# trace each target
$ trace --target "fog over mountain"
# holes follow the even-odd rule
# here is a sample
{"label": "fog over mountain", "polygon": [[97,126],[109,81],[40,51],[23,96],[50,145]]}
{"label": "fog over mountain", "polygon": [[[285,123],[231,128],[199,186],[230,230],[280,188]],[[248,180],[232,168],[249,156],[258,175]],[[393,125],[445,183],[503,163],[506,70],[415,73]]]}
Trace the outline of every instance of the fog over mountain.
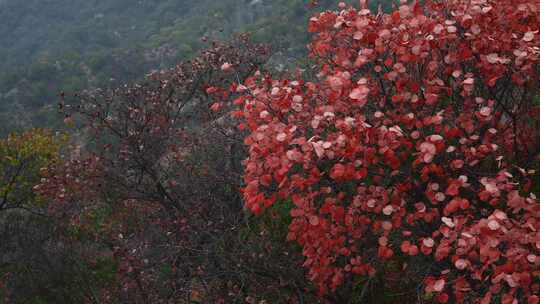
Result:
{"label": "fog over mountain", "polygon": [[314,11],[337,5],[333,0],[320,1],[317,7],[313,8],[305,0],[196,0],[105,0],[0,0],[0,7],[0,64],[0,133],[4,134],[11,130],[48,125],[57,121],[51,107],[59,91],[75,91],[90,87],[103,86],[138,79],[148,71],[172,66],[181,59],[191,57],[203,46],[202,37],[224,40],[239,32],[251,32],[255,40],[270,43],[278,53],[297,54],[305,52],[308,36],[305,30],[309,14]]}

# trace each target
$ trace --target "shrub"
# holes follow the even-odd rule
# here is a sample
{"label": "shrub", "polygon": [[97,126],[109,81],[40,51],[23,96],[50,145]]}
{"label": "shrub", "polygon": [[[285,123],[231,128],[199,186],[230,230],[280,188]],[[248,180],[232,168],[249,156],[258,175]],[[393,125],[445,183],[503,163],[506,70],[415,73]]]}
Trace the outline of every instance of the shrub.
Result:
{"label": "shrub", "polygon": [[360,9],[340,4],[340,10],[323,12],[310,18],[309,31],[315,34],[310,46],[310,56],[319,66],[316,80],[274,79],[261,73],[245,81],[242,87],[246,94],[235,101],[241,108],[232,115],[243,120],[239,127],[250,132],[245,141],[250,153],[245,162],[243,195],[246,207],[258,215],[280,199],[291,199],[292,205],[288,239],[301,245],[310,277],[322,294],[355,288],[357,278],[374,278],[394,262],[394,275],[401,272],[421,285],[419,299],[431,299],[440,303],[539,303],[540,285],[540,203],[530,188],[535,174],[532,165],[540,150],[537,131],[539,110],[538,102],[540,1],[483,0],[479,1],[450,0],[404,3],[390,14],[370,12],[364,0]]}
{"label": "shrub", "polygon": [[74,146],[71,155],[43,170],[43,181],[36,190],[51,201],[49,214],[56,217],[70,239],[76,241],[88,240],[104,254],[112,254],[117,265],[117,283],[102,291],[101,301],[108,303],[116,301],[134,303],[228,303],[275,297],[282,298],[304,293],[301,283],[305,282],[303,269],[290,269],[299,256],[289,254],[285,260],[282,250],[245,211],[238,191],[241,181],[242,136],[235,129],[235,122],[219,111],[232,106],[224,100],[233,99],[228,89],[261,67],[268,59],[269,51],[266,46],[253,43],[243,34],[231,43],[214,43],[192,60],[178,64],[175,68],[150,74],[143,83],[83,93],[60,105],[67,111],[67,123],[78,125],[86,145]]}

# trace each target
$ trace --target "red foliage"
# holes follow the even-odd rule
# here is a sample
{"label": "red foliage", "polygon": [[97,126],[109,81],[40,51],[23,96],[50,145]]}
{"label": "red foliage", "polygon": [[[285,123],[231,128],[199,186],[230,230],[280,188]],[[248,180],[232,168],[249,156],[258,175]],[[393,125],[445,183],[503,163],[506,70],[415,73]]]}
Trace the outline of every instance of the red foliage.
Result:
{"label": "red foliage", "polygon": [[406,258],[406,265],[424,263],[416,277],[423,281],[425,293],[433,293],[439,303],[488,302],[500,293],[503,303],[539,303],[540,286],[540,203],[527,186],[534,171],[521,168],[530,164],[539,151],[540,143],[534,138],[537,119],[540,48],[540,0],[429,1],[424,7],[417,2],[402,5],[391,14],[374,14],[366,8],[323,12],[310,19],[309,31],[316,34],[310,46],[311,56],[321,67],[316,81],[278,80],[259,74],[245,82],[250,94],[235,101],[242,108],[233,115],[245,119],[239,128],[250,130],[245,142],[249,149],[249,157],[245,162],[243,194],[247,208],[257,215],[278,199],[291,198],[294,205],[288,238],[302,246],[309,277],[323,294],[335,290],[346,281],[358,276],[373,276],[389,260],[398,255]]}
{"label": "red foliage", "polygon": [[[119,301],[123,303],[170,303],[179,299],[188,299],[204,291],[207,302],[212,297],[235,296],[239,291],[229,293],[226,288],[214,288],[214,284],[231,284],[230,290],[238,285],[235,272],[222,269],[240,266],[234,259],[247,260],[245,255],[252,253],[237,245],[234,252],[223,254],[220,247],[235,240],[236,227],[243,217],[241,197],[231,189],[238,188],[241,181],[238,155],[242,153],[240,139],[233,134],[235,123],[219,110],[233,106],[231,102],[224,102],[224,98],[234,99],[228,91],[231,84],[250,75],[267,61],[271,50],[265,45],[252,43],[247,35],[241,35],[230,42],[215,42],[192,60],[180,63],[174,68],[150,74],[144,82],[106,90],[97,89],[76,95],[74,100],[60,103],[72,123],[78,125],[87,145],[74,147],[71,158],[61,160],[42,170],[43,179],[34,190],[49,201],[49,214],[58,220],[59,227],[66,227],[66,238],[75,243],[85,239],[93,240],[90,247],[104,255],[112,256],[117,264],[117,283],[104,292],[104,302]],[[213,103],[218,97],[222,103]],[[208,185],[212,185],[212,191],[208,191]]]}

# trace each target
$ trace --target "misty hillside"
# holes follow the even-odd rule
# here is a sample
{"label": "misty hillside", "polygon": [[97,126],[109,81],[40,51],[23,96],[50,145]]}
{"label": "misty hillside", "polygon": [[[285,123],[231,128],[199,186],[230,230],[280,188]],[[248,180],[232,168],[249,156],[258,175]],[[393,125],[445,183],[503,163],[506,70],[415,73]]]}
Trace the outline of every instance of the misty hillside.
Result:
{"label": "misty hillside", "polygon": [[[203,46],[202,37],[223,40],[238,32],[251,32],[255,40],[273,44],[274,51],[296,54],[304,52],[308,36],[304,30],[310,13],[314,11],[308,1],[300,0],[200,0],[196,1],[176,0],[106,0],[31,0],[27,1],[3,0],[0,5],[0,55],[3,59],[0,64],[0,133],[4,134],[9,130],[46,125],[54,122],[52,109],[48,108],[54,101],[59,91],[73,91],[96,86],[106,86],[125,81],[139,78],[150,70],[170,67],[181,58],[190,58]],[[317,9],[334,6],[334,1],[320,1]]]}

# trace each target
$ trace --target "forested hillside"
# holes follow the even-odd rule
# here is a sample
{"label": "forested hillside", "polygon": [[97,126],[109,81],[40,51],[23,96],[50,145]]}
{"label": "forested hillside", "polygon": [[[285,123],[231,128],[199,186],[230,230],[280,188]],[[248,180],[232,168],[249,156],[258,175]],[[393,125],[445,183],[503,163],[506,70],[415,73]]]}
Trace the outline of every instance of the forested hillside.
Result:
{"label": "forested hillside", "polygon": [[318,7],[312,8],[307,0],[225,0],[219,1],[165,0],[149,1],[114,0],[110,1],[88,0],[33,0],[27,1],[5,0],[0,3],[0,81],[0,133],[5,134],[10,130],[39,126],[45,126],[55,122],[53,105],[60,91],[75,91],[91,87],[110,86],[137,79],[153,69],[161,69],[173,66],[178,60],[190,58],[204,45],[201,38],[224,39],[237,32],[252,32],[255,40],[271,43],[276,51],[285,53],[279,60],[286,64],[291,55],[305,54],[308,35],[304,30],[310,13],[332,5],[333,1],[320,1]]}

